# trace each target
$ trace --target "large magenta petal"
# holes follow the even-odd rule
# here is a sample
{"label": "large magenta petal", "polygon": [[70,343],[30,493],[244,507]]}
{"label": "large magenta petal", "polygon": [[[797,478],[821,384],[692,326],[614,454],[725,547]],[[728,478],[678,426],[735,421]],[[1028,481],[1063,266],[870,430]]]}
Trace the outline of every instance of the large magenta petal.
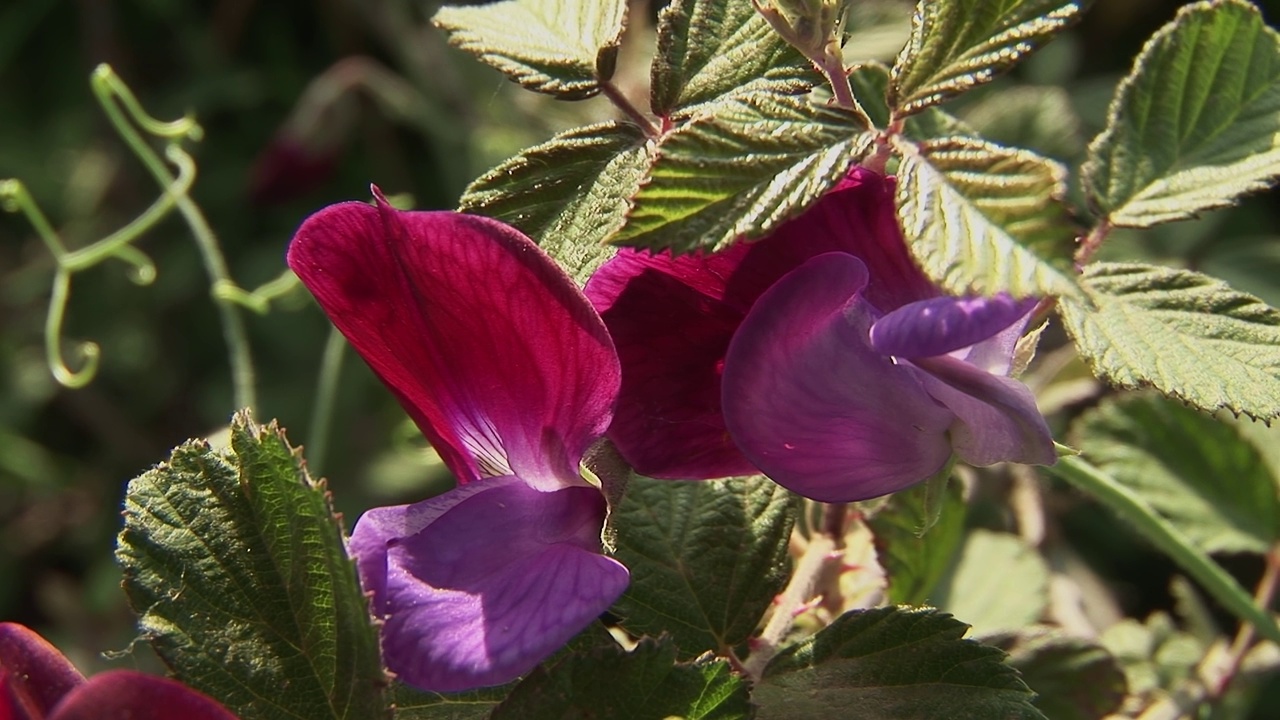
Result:
{"label": "large magenta petal", "polygon": [[236,716],[212,699],[174,680],[129,670],[114,670],[99,674],[67,695],[48,720],[237,720]]}
{"label": "large magenta petal", "polygon": [[724,408],[729,430],[746,456],[776,482],[807,497],[828,502],[860,500],[889,493],[924,480],[942,468],[951,455],[947,432],[955,417],[924,392],[913,372],[871,349],[867,337],[874,313],[861,293],[869,280],[865,264],[845,253],[831,253],[814,258],[779,281],[757,302],[730,344],[724,375]]}
{"label": "large magenta petal", "polygon": [[313,215],[302,225],[289,249],[288,262],[344,335],[397,396],[461,481],[511,473],[544,490],[558,487],[578,477],[578,463],[588,444],[607,429],[620,380],[617,359],[604,325],[570,279],[528,238],[498,221],[450,212],[399,212],[379,200],[379,207],[354,202],[332,206]]}
{"label": "large magenta petal", "polygon": [[888,313],[872,325],[870,337],[872,347],[883,354],[910,359],[942,355],[966,348],[991,338],[1025,317],[1036,304],[1036,299],[1016,300],[1007,294],[1001,293],[995,296],[965,298],[939,297],[913,302]]}
{"label": "large magenta petal", "polygon": [[415,505],[374,509],[362,516],[350,541],[366,588],[374,592],[375,612],[385,619],[382,637],[385,662],[403,681],[420,689],[447,692],[505,683],[532,669],[607,609],[626,588],[630,576],[622,564],[600,554],[605,502],[599,490],[591,487],[572,487],[543,493],[510,476],[475,483]]}
{"label": "large magenta petal", "polygon": [[954,412],[957,420],[951,434],[953,447],[960,458],[973,465],[984,466],[1002,462],[1052,465],[1057,457],[1050,431],[1036,405],[1034,396],[1026,386],[1016,380],[993,374],[971,364],[951,357],[942,356],[918,360],[913,363],[922,370],[927,392]]}
{"label": "large magenta petal", "polygon": [[20,624],[5,622],[0,624],[0,718],[8,716],[19,720],[44,718],[69,691],[86,681],[65,656],[37,633]]}

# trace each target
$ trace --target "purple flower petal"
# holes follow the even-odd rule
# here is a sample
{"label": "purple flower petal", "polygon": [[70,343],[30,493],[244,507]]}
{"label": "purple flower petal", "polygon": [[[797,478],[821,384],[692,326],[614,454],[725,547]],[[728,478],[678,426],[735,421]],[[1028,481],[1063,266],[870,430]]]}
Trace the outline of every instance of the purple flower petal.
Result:
{"label": "purple flower petal", "polygon": [[588,444],[607,429],[620,380],[617,359],[604,325],[570,279],[528,238],[498,221],[450,212],[399,212],[380,201],[377,208],[358,202],[330,206],[307,219],[289,248],[288,263],[316,297],[322,308],[384,382],[390,387],[462,483],[488,476],[515,474],[534,486],[550,490],[578,478],[578,463]]}
{"label": "purple flower petal", "polygon": [[918,360],[913,363],[921,369],[927,392],[955,413],[957,422],[951,433],[952,444],[959,457],[972,465],[983,466],[1004,462],[1051,465],[1057,457],[1050,431],[1036,405],[1034,396],[1026,386],[1016,380],[992,374],[971,364],[951,357],[942,356]]}
{"label": "purple flower petal", "polygon": [[0,624],[0,718],[6,717],[6,710],[17,719],[33,718],[37,719],[45,717],[65,695],[85,680],[65,656],[38,634],[23,625],[5,622]]}
{"label": "purple flower petal", "polygon": [[779,281],[758,301],[734,337],[727,356],[724,380],[724,408],[728,427],[744,454],[774,481],[809,498],[830,502],[860,500],[892,492],[928,478],[942,468],[952,454],[946,433],[955,417],[926,394],[912,372],[870,348],[868,337],[873,311],[861,294],[868,281],[867,267],[858,259],[845,253],[830,253],[812,259]]}
{"label": "purple flower petal", "polygon": [[48,720],[237,720],[236,716],[212,699],[174,680],[129,670],[112,670],[97,675],[68,694]]}
{"label": "purple flower petal", "polygon": [[969,298],[937,297],[904,305],[880,318],[871,329],[870,337],[872,346],[881,353],[907,359],[938,356],[966,348],[996,335],[1027,315],[1036,303],[1035,299],[1017,300],[1002,292],[994,297],[975,297]]}
{"label": "purple flower petal", "polygon": [[605,502],[599,490],[591,487],[571,487],[543,493],[510,476],[481,481],[414,505],[374,509],[362,516],[349,543],[367,590],[374,592],[375,612],[384,618],[383,645],[385,662],[402,681],[425,690],[449,692],[505,683],[532,669],[607,609],[627,587],[629,576],[622,564],[600,554]]}

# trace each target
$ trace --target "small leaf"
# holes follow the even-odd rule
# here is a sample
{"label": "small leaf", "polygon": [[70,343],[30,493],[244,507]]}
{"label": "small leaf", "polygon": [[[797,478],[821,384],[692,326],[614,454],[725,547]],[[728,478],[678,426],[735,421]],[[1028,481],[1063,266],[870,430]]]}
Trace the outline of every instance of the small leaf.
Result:
{"label": "small leaf", "polygon": [[431,21],[449,34],[449,43],[474,55],[526,88],[568,99],[586,98],[597,93],[601,84],[613,76],[627,9],[627,0],[505,0],[481,5],[441,7]]}
{"label": "small leaf", "polygon": [[256,426],[245,412],[232,419],[230,451],[214,451],[203,441],[191,441],[176,449],[169,460],[130,482],[126,495],[125,524],[115,553],[124,570],[124,586],[145,636],[181,681],[218,699],[239,716],[257,720],[311,718],[357,719],[387,717],[381,693],[386,681],[379,658],[378,639],[351,560],[346,556],[340,520],[334,516],[325,487],[310,480],[301,459],[276,426]]}
{"label": "small leaf", "polygon": [[789,575],[788,542],[798,509],[798,497],[763,477],[697,482],[675,482],[638,477],[632,480],[614,519],[618,532],[616,557],[631,569],[632,584],[615,607],[625,628],[636,635],[669,632],[682,657],[693,657],[707,650],[723,652],[747,640]]}
{"label": "small leaf", "polygon": [[979,633],[1022,627],[1033,624],[1045,613],[1049,598],[1049,570],[1043,557],[1018,536],[979,529],[971,532],[965,542],[957,563],[939,585],[932,599],[937,606],[965,619]]}
{"label": "small leaf", "polygon": [[1127,618],[1106,629],[1100,638],[1102,645],[1110,651],[1124,670],[1129,696],[1143,696],[1156,691],[1176,691],[1184,686],[1185,681],[1195,673],[1195,668],[1203,659],[1208,648],[1189,634],[1178,630],[1168,616],[1163,613],[1154,613],[1143,623]]}
{"label": "small leaf", "polygon": [[848,716],[849,709],[856,709],[859,720],[991,720],[1045,720],[1032,704],[1033,694],[1004,659],[1003,651],[962,638],[969,626],[938,610],[886,607],[846,613],[822,631],[786,649],[770,662],[755,693],[760,720],[824,720]]}
{"label": "small leaf", "polygon": [[1088,459],[1146,500],[1156,511],[1171,521],[1193,542],[1208,552],[1266,552],[1280,537],[1280,500],[1277,496],[1277,486],[1263,458],[1251,444],[1239,435],[1234,427],[1152,393],[1111,398],[1079,419],[1073,428]]}
{"label": "small leaf", "polygon": [[878,559],[886,574],[888,582],[887,600],[892,604],[919,605],[925,604],[934,588],[950,566],[963,537],[966,509],[962,488],[956,481],[947,484],[942,500],[943,506],[937,523],[928,532],[921,532],[928,520],[926,487],[922,485],[894,494],[885,506],[866,522],[873,533]]}
{"label": "small leaf", "polygon": [[1060,307],[1066,327],[1095,374],[1115,385],[1130,388],[1149,386],[1211,412],[1224,408],[1260,419],[1280,418],[1280,313],[1251,296],[1235,291],[1218,280],[1194,272],[1140,264],[1094,263],[1086,267],[1084,281],[1092,305],[1065,299]]}
{"label": "small leaf", "polygon": [[1280,34],[1267,26],[1256,6],[1243,0],[1215,0],[1184,5],[1173,21],[1157,32],[1142,50],[1130,74],[1121,82],[1110,108],[1107,127],[1089,147],[1089,160],[1082,171],[1091,200],[1113,225],[1141,227],[1192,217],[1202,211],[1228,205],[1241,195],[1267,187],[1280,175]]}
{"label": "small leaf", "polygon": [[626,123],[612,122],[572,129],[507,161],[471,183],[460,200],[460,211],[501,219],[531,237],[581,284],[616,251],[603,241],[623,226],[628,204],[650,163],[654,147],[636,126]]}
{"label": "small leaf", "polygon": [[492,720],[558,720],[564,718],[611,718],[640,720],[651,718],[683,718],[687,720],[739,720],[751,717],[748,685],[732,672],[727,662],[721,659],[676,663],[677,649],[669,640],[645,638],[629,653],[619,647],[602,648],[586,654],[570,656],[548,668],[540,667],[523,680],[493,713]]}
{"label": "small leaf", "polygon": [[658,22],[658,49],[652,67],[652,110],[656,115],[667,116],[678,110],[717,99],[728,94],[768,88],[785,93],[801,92],[812,86],[818,78],[809,61],[775,32],[755,9],[751,0],[674,0],[661,11]]}
{"label": "small leaf", "polygon": [[664,137],[657,149],[657,158],[634,201],[626,226],[613,238],[614,242],[653,249],[671,248],[675,252],[722,249],[740,237],[760,237],[809,206],[845,176],[850,166],[870,150],[872,137],[858,115],[838,107],[817,104],[806,96],[789,96],[770,91],[754,91],[732,96],[707,106],[704,113]]}
{"label": "small leaf", "polygon": [[899,55],[893,73],[888,101],[898,117],[908,115],[951,98],[1004,72],[1079,18],[1088,2],[1080,0],[918,0],[910,40]]}
{"label": "small leaf", "polygon": [[1049,627],[1037,626],[985,637],[984,641],[1010,653],[1008,663],[1020,672],[1023,679],[1037,695],[1034,703],[1045,715],[1056,720],[1093,720],[1106,717],[1118,710],[1126,695],[1126,677],[1117,660],[1104,648],[1087,639],[1065,635],[1060,631]]}
{"label": "small leaf", "polygon": [[391,692],[395,710],[394,714],[395,720],[488,720],[492,712],[503,700],[511,690],[511,685],[494,688],[486,688],[464,693],[441,694],[416,690],[395,682]]}
{"label": "small leaf", "polygon": [[[889,67],[877,62],[864,62],[851,69],[848,75],[854,96],[871,120],[876,128],[887,129],[890,122],[890,110],[885,100],[890,74]],[[902,134],[907,138],[918,141],[957,136],[978,137],[977,131],[955,117],[937,108],[928,108],[903,120]]]}
{"label": "small leaf", "polygon": [[952,138],[925,142],[904,157],[898,172],[897,205],[902,228],[925,272],[955,294],[966,294],[975,290],[989,295],[1004,290],[1015,296],[1072,296],[1081,292],[1069,269],[1074,233],[1061,201],[1064,190],[1065,171],[1060,165],[1026,151],[1003,148],[972,138]]}

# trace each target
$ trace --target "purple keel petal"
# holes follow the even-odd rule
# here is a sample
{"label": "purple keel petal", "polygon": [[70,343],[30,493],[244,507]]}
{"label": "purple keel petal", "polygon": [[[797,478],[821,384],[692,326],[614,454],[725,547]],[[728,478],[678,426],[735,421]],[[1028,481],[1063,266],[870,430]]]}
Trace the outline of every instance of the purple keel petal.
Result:
{"label": "purple keel petal", "polygon": [[870,336],[872,346],[883,354],[910,359],[944,355],[976,344],[994,336],[1026,316],[1036,303],[1035,299],[1016,300],[1004,293],[991,297],[956,298],[940,297],[910,303],[888,313],[872,326]]}
{"label": "purple keel petal", "polygon": [[86,681],[65,656],[38,634],[23,625],[6,622],[0,624],[0,718],[6,717],[6,710],[16,718],[43,718],[69,691]]}
{"label": "purple keel petal", "polygon": [[860,260],[844,253],[831,253],[814,258],[779,281],[757,303],[736,334],[729,349],[724,377],[724,406],[728,428],[746,456],[776,482],[807,497],[828,502],[860,500],[892,492],[925,479],[937,472],[952,455],[946,432],[955,417],[926,394],[910,371],[871,349],[867,336],[873,312],[861,294],[867,283],[867,269]]}
{"label": "purple keel petal", "polygon": [[989,373],[964,361],[944,356],[915,361],[929,394],[955,412],[957,422],[951,433],[953,447],[961,459],[973,465],[982,466],[1003,462],[1052,465],[1057,457],[1051,434],[1030,390],[1019,381]]}
{"label": "purple keel petal", "polygon": [[367,590],[375,592],[375,609],[385,620],[381,640],[387,665],[403,682],[428,691],[449,692],[505,683],[527,672],[570,639],[613,603],[628,585],[628,572],[621,564],[601,554],[600,534],[605,511],[604,497],[593,487],[574,487],[543,493],[510,476],[476,483],[415,505],[375,509],[364,515],[357,524],[350,543]]}
{"label": "purple keel petal", "polygon": [[462,483],[484,476],[516,474],[535,486],[550,490],[578,478],[578,463],[588,444],[607,429],[620,378],[616,356],[604,325],[570,279],[531,240],[498,221],[450,212],[399,212],[380,201],[377,208],[358,202],[328,207],[309,218],[298,231],[289,249],[289,264],[315,296],[334,323],[398,397]]}
{"label": "purple keel petal", "polygon": [[129,670],[114,670],[99,674],[67,695],[48,720],[237,720],[236,716],[212,699],[176,681]]}

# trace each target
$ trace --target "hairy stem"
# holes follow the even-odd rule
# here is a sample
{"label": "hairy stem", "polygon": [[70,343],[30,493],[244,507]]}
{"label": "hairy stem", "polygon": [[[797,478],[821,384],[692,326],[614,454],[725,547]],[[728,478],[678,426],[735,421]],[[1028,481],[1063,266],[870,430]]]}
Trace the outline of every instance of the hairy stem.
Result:
{"label": "hairy stem", "polygon": [[647,115],[634,106],[621,90],[610,81],[605,81],[600,83],[602,94],[608,99],[633,122],[641,128],[648,137],[657,139],[661,134],[661,128]]}

